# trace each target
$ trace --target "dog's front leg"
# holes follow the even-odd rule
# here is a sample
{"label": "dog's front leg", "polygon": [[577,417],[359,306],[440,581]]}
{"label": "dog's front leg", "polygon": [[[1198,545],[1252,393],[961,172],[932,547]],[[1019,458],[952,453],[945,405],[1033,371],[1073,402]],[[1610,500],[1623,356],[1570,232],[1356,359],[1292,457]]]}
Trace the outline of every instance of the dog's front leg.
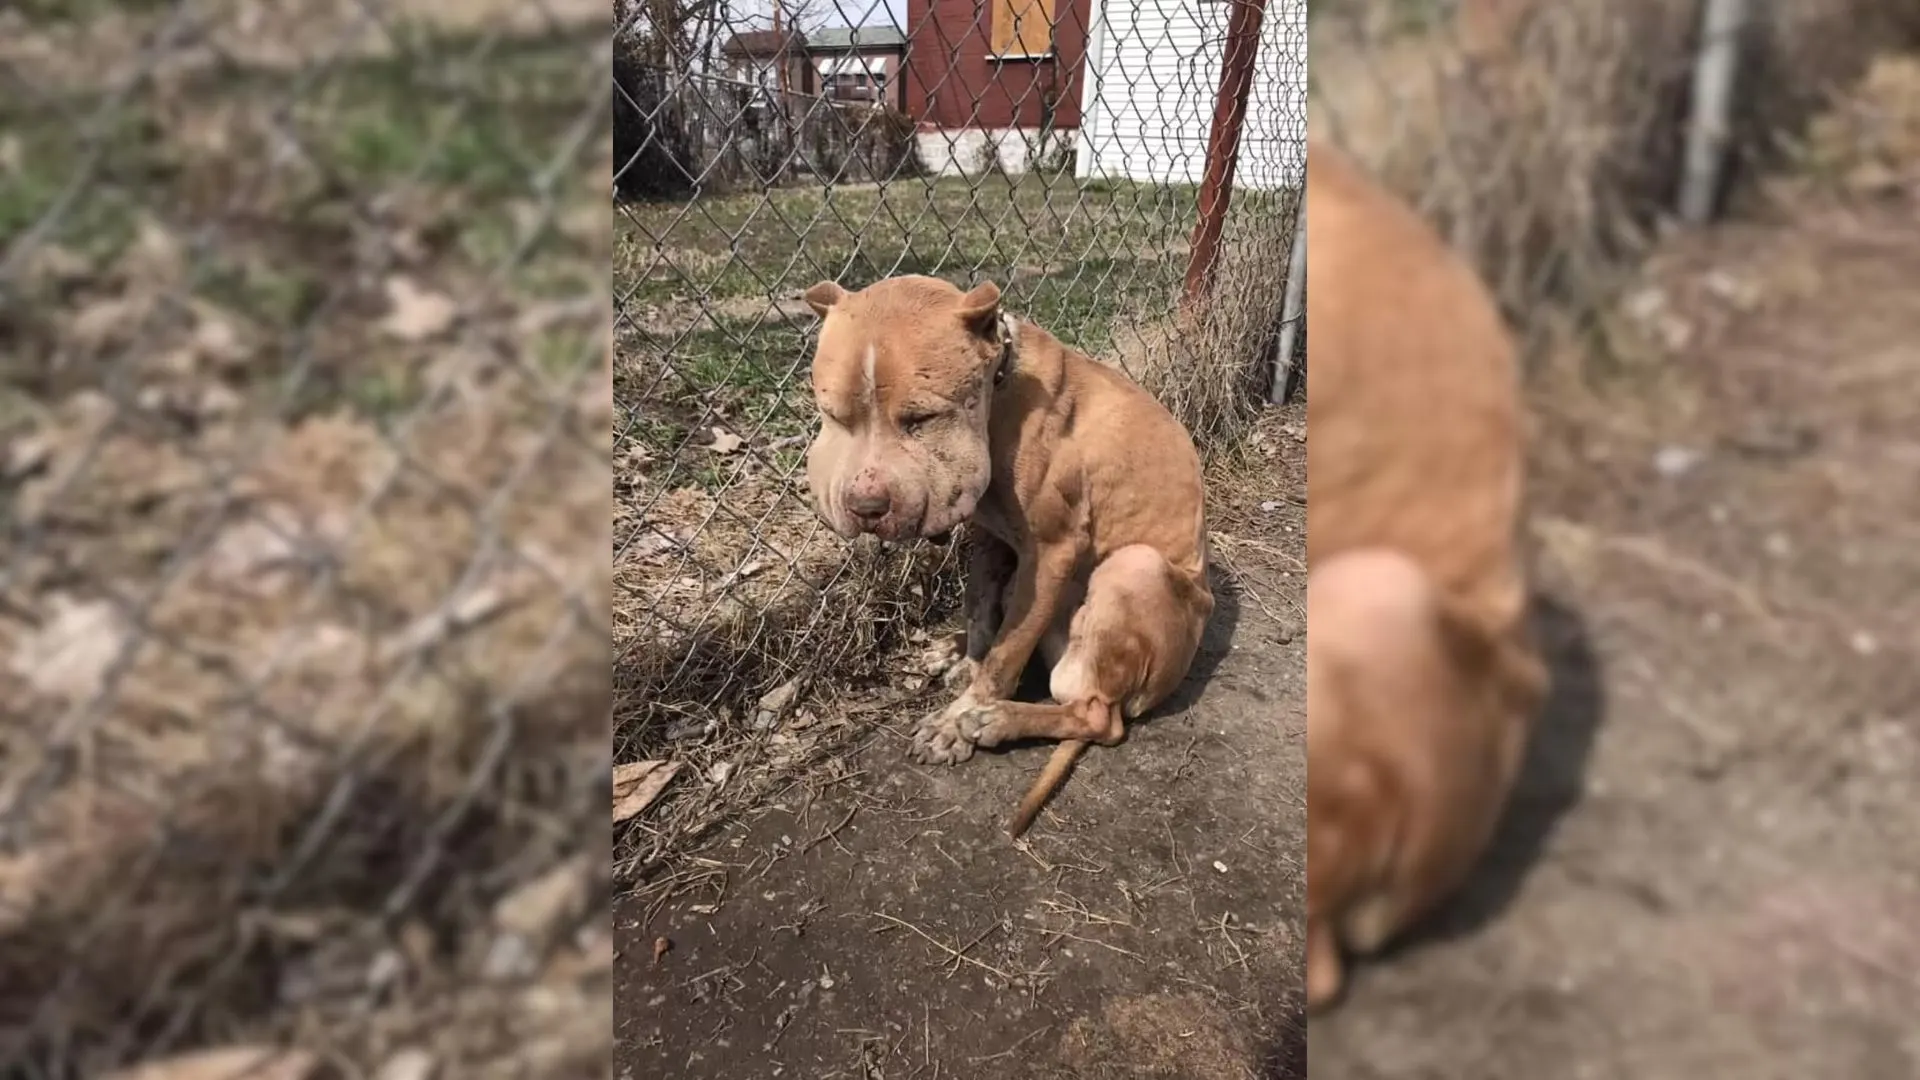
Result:
{"label": "dog's front leg", "polygon": [[1003,620],[1005,603],[1017,565],[1017,556],[1009,545],[983,530],[975,529],[969,539],[962,608],[966,621],[965,629],[936,641],[923,655],[922,669],[957,694],[972,684],[980,664],[997,636]]}
{"label": "dog's front leg", "polygon": [[970,758],[974,745],[961,734],[959,718],[983,702],[1008,698],[1017,686],[1020,676],[1056,615],[1062,595],[1079,561],[1079,552],[1071,546],[1040,547],[1033,555],[1019,557],[998,633],[978,663],[970,684],[950,706],[924,719],[914,736],[911,754],[919,761],[951,765]]}
{"label": "dog's front leg", "polygon": [[1011,546],[980,529],[973,539],[966,586],[968,623],[964,643],[964,656],[971,662],[969,678],[961,687],[970,684],[972,672],[985,657],[998,635],[1005,618],[1009,587],[1018,570],[1018,556]]}

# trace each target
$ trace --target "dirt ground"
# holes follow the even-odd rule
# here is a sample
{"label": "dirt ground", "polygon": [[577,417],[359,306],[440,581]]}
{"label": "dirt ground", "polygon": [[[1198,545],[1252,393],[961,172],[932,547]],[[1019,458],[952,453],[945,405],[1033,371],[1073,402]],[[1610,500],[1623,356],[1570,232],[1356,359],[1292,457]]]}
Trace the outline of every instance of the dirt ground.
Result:
{"label": "dirt ground", "polygon": [[1792,207],[1666,243],[1621,313],[1658,343],[1654,358],[1627,362],[1589,396],[1541,389],[1535,521],[1548,638],[1559,679],[1505,833],[1481,875],[1434,933],[1359,973],[1344,1007],[1310,1029],[1315,1079],[1609,1077],[1765,1080],[1914,1077],[1920,1069],[1920,739],[1920,306],[1920,213],[1909,193],[1797,198]]}
{"label": "dirt ground", "polygon": [[709,871],[696,887],[651,900],[637,893],[615,903],[617,1074],[624,1077],[1127,1077],[1234,1078],[1305,1074],[1300,994],[1304,794],[1303,508],[1295,499],[1304,481],[1303,411],[1269,415],[1245,456],[1223,469],[1213,505],[1221,578],[1228,582],[1196,672],[1177,701],[1135,728],[1120,749],[1089,753],[1022,846],[1003,835],[1005,819],[1046,756],[1042,747],[981,754],[958,768],[916,767],[905,758],[906,733],[933,698],[900,704],[847,757],[827,763],[756,816],[726,828],[690,862]]}

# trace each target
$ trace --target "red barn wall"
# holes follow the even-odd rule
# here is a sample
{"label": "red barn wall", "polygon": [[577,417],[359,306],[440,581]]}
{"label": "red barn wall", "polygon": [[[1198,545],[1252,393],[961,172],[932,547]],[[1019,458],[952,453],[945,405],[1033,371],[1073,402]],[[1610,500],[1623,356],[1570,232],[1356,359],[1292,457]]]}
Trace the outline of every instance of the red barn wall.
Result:
{"label": "red barn wall", "polygon": [[995,0],[908,0],[905,106],[907,114],[923,124],[944,128],[1040,127],[1043,90],[1051,85],[1056,95],[1054,123],[1057,128],[1078,129],[1081,113],[1081,84],[1091,0],[1057,0],[1053,57],[1042,60],[997,60],[990,55],[992,6]]}

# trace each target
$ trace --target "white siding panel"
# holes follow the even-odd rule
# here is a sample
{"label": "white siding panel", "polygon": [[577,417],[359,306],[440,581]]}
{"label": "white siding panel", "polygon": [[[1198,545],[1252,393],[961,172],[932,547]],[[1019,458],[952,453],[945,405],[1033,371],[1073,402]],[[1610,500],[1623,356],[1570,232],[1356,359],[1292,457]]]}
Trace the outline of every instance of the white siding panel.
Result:
{"label": "white siding panel", "polygon": [[[1207,138],[1219,81],[1230,5],[1222,0],[1095,0],[1075,171],[1082,180],[1097,177],[1161,183],[1199,184],[1204,174]],[[1305,120],[1305,0],[1269,0],[1247,122],[1243,129],[1237,183],[1267,189],[1302,182]]]}

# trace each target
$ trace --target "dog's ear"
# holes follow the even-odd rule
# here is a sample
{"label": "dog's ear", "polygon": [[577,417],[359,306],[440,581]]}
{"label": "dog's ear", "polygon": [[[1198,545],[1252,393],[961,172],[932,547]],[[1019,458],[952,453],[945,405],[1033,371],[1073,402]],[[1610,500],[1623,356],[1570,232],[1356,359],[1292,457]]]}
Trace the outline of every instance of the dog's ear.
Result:
{"label": "dog's ear", "polygon": [[824,318],[830,310],[846,297],[847,293],[839,284],[830,280],[822,280],[807,289],[803,294],[803,298],[819,317]]}
{"label": "dog's ear", "polygon": [[998,332],[996,328],[1000,307],[1001,292],[995,283],[989,280],[980,283],[962,297],[959,306],[960,318],[970,331],[983,338],[996,339]]}

